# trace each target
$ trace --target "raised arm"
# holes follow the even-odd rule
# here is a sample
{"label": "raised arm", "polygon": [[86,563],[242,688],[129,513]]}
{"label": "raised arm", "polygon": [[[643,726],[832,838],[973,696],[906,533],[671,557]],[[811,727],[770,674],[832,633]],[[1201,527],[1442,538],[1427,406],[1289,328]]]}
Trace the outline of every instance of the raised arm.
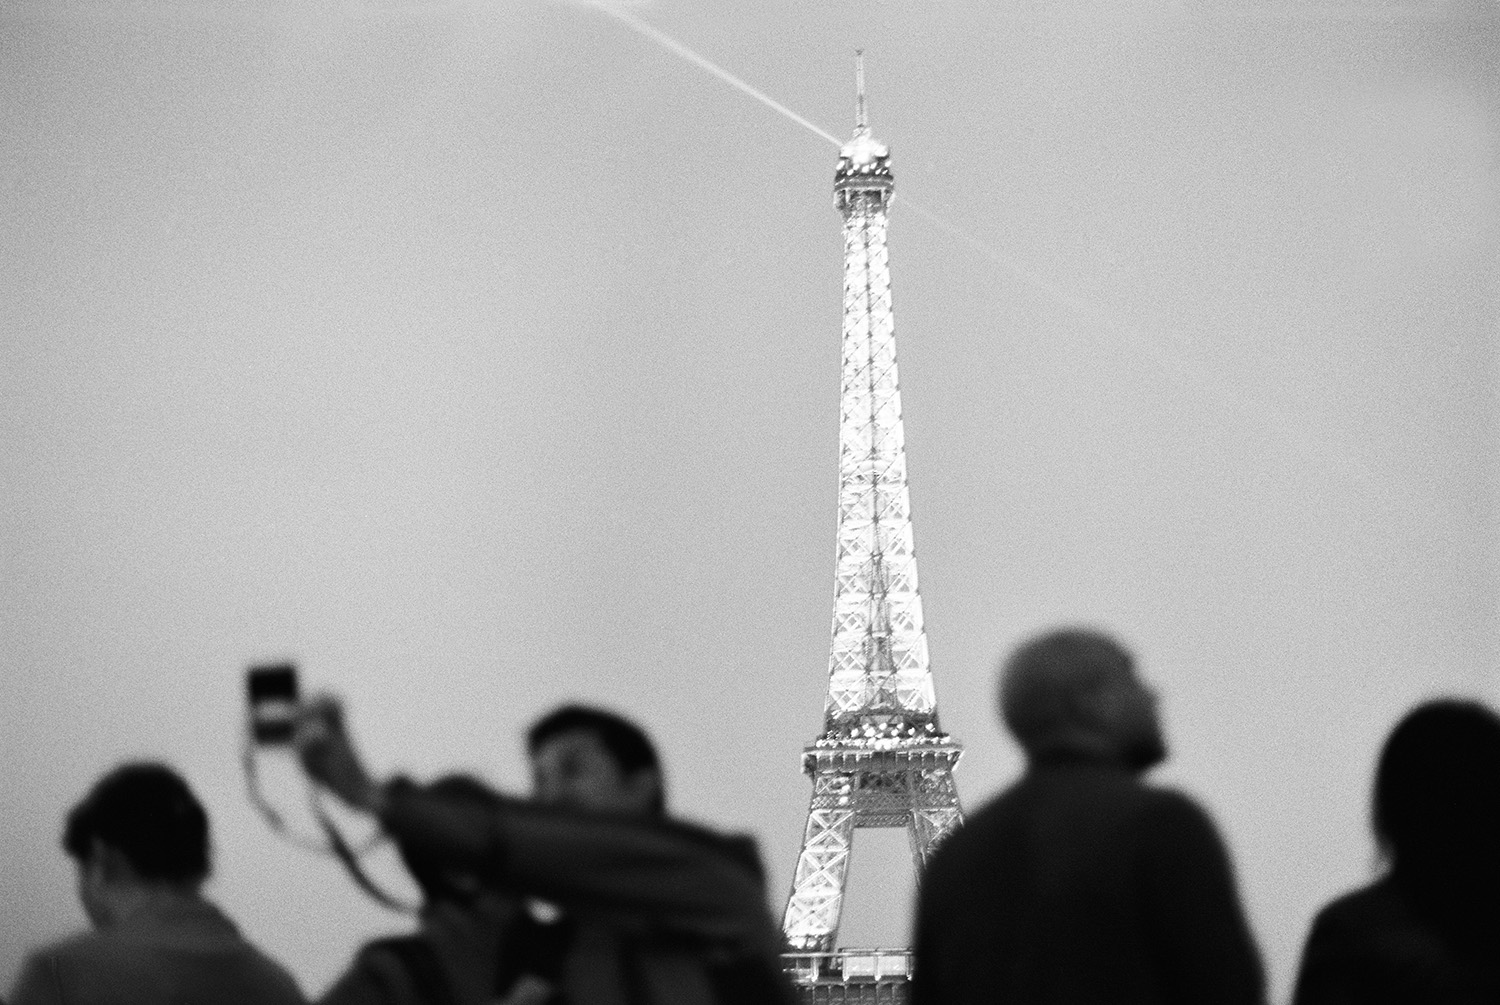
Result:
{"label": "raised arm", "polygon": [[446,859],[500,887],[556,901],[576,910],[604,913],[625,922],[765,951],[775,951],[776,939],[764,898],[762,879],[752,846],[691,827],[660,821],[550,808],[519,801],[502,800],[493,808],[451,801],[399,780],[383,790],[381,820],[398,841],[426,855]]}
{"label": "raised arm", "polygon": [[306,772],[353,808],[377,815],[397,841],[427,858],[450,861],[455,870],[476,874],[497,887],[558,901],[573,909],[608,914],[621,923],[732,944],[752,952],[775,952],[780,943],[765,902],[761,872],[752,846],[688,826],[661,821],[544,807],[501,798],[492,806],[448,799],[403,780],[381,785],[368,772],[348,736],[339,703],[327,698],[308,703],[299,714],[294,738]]}

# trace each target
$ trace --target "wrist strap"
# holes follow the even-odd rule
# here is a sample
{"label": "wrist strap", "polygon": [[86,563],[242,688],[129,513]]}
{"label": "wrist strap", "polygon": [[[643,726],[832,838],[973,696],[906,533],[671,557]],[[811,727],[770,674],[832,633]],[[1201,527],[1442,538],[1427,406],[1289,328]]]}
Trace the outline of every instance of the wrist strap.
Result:
{"label": "wrist strap", "polygon": [[320,798],[316,794],[312,802],[312,811],[327,840],[329,849],[342,864],[361,890],[378,903],[391,910],[405,914],[414,915],[418,913],[416,907],[401,900],[385,891],[368,875],[359,862],[359,854],[351,846],[326,811]]}

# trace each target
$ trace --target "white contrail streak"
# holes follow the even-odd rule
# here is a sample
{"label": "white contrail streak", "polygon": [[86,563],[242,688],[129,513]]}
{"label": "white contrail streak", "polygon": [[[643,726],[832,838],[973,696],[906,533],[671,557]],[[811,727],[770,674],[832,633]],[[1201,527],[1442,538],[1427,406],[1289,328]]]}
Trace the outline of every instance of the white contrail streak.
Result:
{"label": "white contrail streak", "polygon": [[[1117,320],[1103,307],[1052,282],[1022,266],[972,235],[903,195],[900,203],[951,237],[969,246],[989,261],[1104,330],[1121,337],[1138,352],[1155,362],[1163,374],[1180,384],[1210,396],[1235,409],[1252,422],[1262,423],[1280,411],[1270,402],[1248,392],[1226,386],[1217,374],[1191,360],[1191,342],[1171,332],[1146,331]],[[1283,427],[1287,439],[1309,460],[1320,460],[1340,466],[1360,482],[1373,485],[1375,479],[1367,465],[1345,453],[1338,444],[1305,430]],[[1165,346],[1166,342],[1175,343],[1175,349]]]}
{"label": "white contrail streak", "polygon": [[835,146],[842,142],[829,133],[741,79],[730,73],[675,39],[613,4],[602,2],[585,2],[585,6],[592,7],[619,21],[631,29],[708,72]]}
{"label": "white contrail streak", "polygon": [[1369,6],[1326,6],[1300,7],[1296,6],[1213,9],[1207,16],[1240,20],[1265,21],[1389,21],[1445,19],[1451,15],[1449,0],[1435,0],[1426,6],[1391,7]]}
{"label": "white contrail streak", "polygon": [[[949,221],[905,196],[902,203],[933,225],[974,250],[1005,271],[1102,328],[1118,334],[1137,351],[1154,360],[1164,374],[1176,382],[1211,395],[1260,423],[1279,410],[1251,393],[1229,391],[1215,376],[1190,360],[1186,341],[1169,333],[1166,337],[1183,352],[1174,352],[1162,346],[1163,338],[1121,323],[1103,307],[1060,286],[1027,269]],[[835,146],[843,145],[837,138],[663,32],[605,0],[582,0],[582,6],[595,8],[752,97]],[[1338,445],[1307,431],[1283,426],[1283,432],[1305,457],[1330,459],[1359,481],[1368,484],[1375,480],[1366,465],[1342,451]]]}

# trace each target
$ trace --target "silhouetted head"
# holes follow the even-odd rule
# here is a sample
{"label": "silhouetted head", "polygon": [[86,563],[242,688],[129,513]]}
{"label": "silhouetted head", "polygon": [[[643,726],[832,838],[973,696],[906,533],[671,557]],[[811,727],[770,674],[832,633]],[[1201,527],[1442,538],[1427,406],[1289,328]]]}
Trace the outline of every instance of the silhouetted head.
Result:
{"label": "silhouetted head", "polygon": [[586,810],[657,816],[665,812],[664,779],[655,747],[641,728],[613,712],[577,705],[559,707],[536,722],[528,732],[527,745],[533,771],[534,795],[540,802]]}
{"label": "silhouetted head", "polygon": [[1090,629],[1068,628],[1049,632],[1023,643],[1002,665],[999,700],[1003,721],[1032,760],[1061,755],[1084,755],[1112,760],[1135,770],[1145,770],[1166,758],[1166,748],[1157,717],[1155,695],[1136,677],[1132,655],[1111,637]]}
{"label": "silhouetted head", "polygon": [[[445,857],[436,857],[402,843],[398,849],[408,871],[422,891],[425,906],[430,907],[442,902],[455,902],[468,905],[479,893],[484,885],[477,876],[452,869]],[[427,792],[453,802],[488,809],[498,808],[501,800],[497,793],[480,780],[468,775],[454,774],[441,777],[426,787]]]}
{"label": "silhouetted head", "polygon": [[1493,896],[1500,876],[1500,716],[1478,702],[1447,699],[1420,704],[1403,718],[1386,741],[1377,766],[1373,798],[1373,829],[1399,880],[1420,885],[1483,887]]}
{"label": "silhouetted head", "polygon": [[92,923],[104,927],[113,921],[123,900],[150,888],[165,888],[194,893],[210,873],[209,824],[205,810],[181,776],[165,765],[154,763],[127,763],[106,774],[68,814],[61,844],[79,867],[79,896]]}

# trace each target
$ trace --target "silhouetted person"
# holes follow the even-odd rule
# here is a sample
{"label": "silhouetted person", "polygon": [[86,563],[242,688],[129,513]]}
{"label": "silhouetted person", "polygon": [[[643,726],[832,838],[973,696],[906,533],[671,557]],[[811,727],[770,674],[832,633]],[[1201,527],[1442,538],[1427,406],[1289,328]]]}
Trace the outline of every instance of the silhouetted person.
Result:
{"label": "silhouetted person", "polygon": [[[319,1005],[487,1005],[492,1002],[545,1003],[561,1001],[562,968],[575,934],[574,919],[550,902],[505,895],[483,885],[476,875],[446,871],[443,861],[426,858],[409,844],[401,847],[404,862],[424,894],[419,932],[409,936],[379,939],[363,947],[351,967],[320,1000]],[[603,710],[569,704],[543,716],[528,730],[526,745],[531,764],[534,802],[589,812],[619,813],[640,818],[661,818],[665,812],[664,785],[658,755],[646,734],[632,722]],[[498,811],[506,802],[478,780],[465,776],[447,776],[426,787],[428,794]]]}
{"label": "silhouetted person", "polygon": [[210,870],[209,821],[203,808],[182,778],[165,765],[140,763],[124,765],[103,777],[68,816],[62,846],[77,863],[79,899],[95,929],[35,952],[24,965],[12,995],[12,1005],[181,1005],[185,1003],[219,1003],[223,1005],[301,1005],[303,997],[289,974],[243,939],[229,920],[200,894]]}
{"label": "silhouetted person", "polygon": [[[526,740],[532,775],[532,799],[539,804],[590,813],[617,814],[641,820],[664,819],[666,809],[664,777],[656,749],[642,728],[613,712],[579,705],[565,705],[543,716],[529,728]],[[514,1000],[564,1003],[565,965],[578,939],[578,918],[555,903],[527,897],[512,936],[501,977],[502,986]],[[756,853],[752,846],[744,851],[754,861]]]}
{"label": "silhouetted person", "polygon": [[1000,678],[1000,714],[1029,759],[1024,777],[975,814],[938,848],[921,878],[912,1005],[1122,1005],[1262,1003],[1262,968],[1239,903],[1229,860],[1213,824],[1199,807],[1181,793],[1145,785],[1138,776],[1166,757],[1153,695],[1136,677],[1131,656],[1109,637],[1087,630],[1062,630],[1024,643],[1005,663]]}
{"label": "silhouetted person", "polygon": [[753,841],[665,819],[659,766],[633,767],[611,751],[594,710],[568,709],[561,728],[534,729],[529,741],[537,800],[502,799],[487,807],[449,797],[399,778],[383,785],[369,776],[344,731],[338,705],[326,700],[305,705],[299,717],[296,743],[308,773],[354,808],[376,815],[405,852],[457,874],[474,876],[498,893],[525,899],[530,920],[501,958],[515,974],[500,1000],[525,1003],[562,1001],[570,1005],[783,1005],[791,993],[777,965],[780,936],[765,903],[764,878]]}
{"label": "silhouetted person", "polygon": [[1385,745],[1377,766],[1373,798],[1372,829],[1389,867],[1379,881],[1331,902],[1315,919],[1304,953],[1294,999],[1295,1005],[1462,1005],[1500,1004],[1500,716],[1478,703],[1444,699],[1418,706],[1397,725]]}

